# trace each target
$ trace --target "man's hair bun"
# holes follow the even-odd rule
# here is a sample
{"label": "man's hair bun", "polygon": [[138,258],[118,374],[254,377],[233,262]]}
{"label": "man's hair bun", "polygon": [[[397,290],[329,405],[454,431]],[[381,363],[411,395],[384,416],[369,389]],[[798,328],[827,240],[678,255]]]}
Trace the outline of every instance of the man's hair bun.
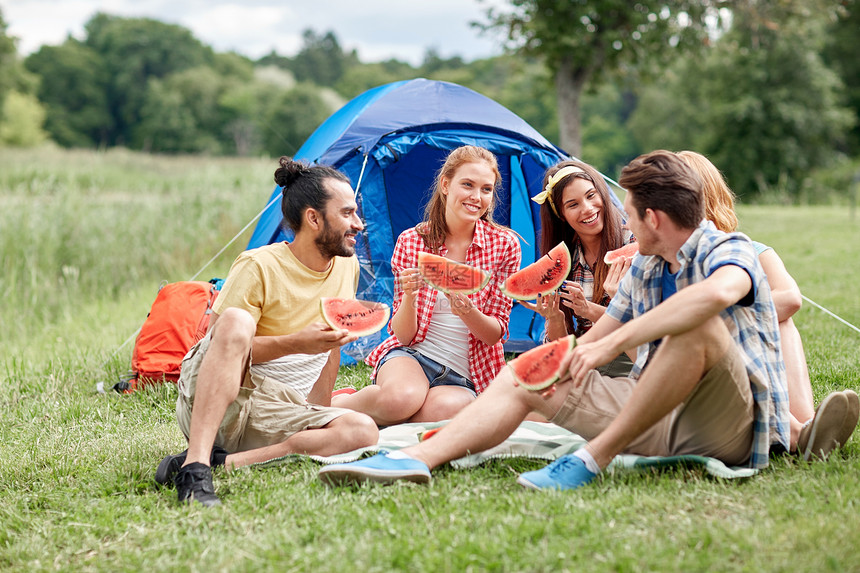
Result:
{"label": "man's hair bun", "polygon": [[309,171],[309,167],[301,162],[296,161],[289,157],[284,156],[279,159],[279,163],[280,167],[275,171],[274,178],[277,185],[283,188],[289,187],[294,184],[297,179]]}

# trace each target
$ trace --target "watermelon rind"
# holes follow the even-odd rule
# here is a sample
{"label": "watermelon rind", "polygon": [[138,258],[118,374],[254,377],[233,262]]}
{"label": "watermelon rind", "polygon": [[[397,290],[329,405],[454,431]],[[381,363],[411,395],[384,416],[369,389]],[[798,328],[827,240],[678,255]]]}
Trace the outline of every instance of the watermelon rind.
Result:
{"label": "watermelon rind", "polygon": [[538,260],[513,274],[505,280],[500,289],[505,296],[515,300],[533,300],[539,296],[543,296],[556,291],[568,277],[572,266],[570,251],[565,243],[561,242]]}
{"label": "watermelon rind", "polygon": [[639,252],[639,246],[638,242],[632,242],[618,249],[607,252],[604,257],[604,261],[607,265],[611,265],[620,258],[626,257],[628,258],[633,256]]}
{"label": "watermelon rind", "polygon": [[[424,281],[437,290],[447,294],[471,294],[481,291],[489,282],[491,277],[489,273],[466,264],[456,262],[441,256],[421,251],[418,255],[418,269]],[[462,281],[462,286],[453,285],[449,284],[452,279]]]}
{"label": "watermelon rind", "polygon": [[568,335],[532,349],[520,355],[508,363],[518,384],[530,391],[541,391],[567,376],[567,364],[565,359],[576,345],[576,339],[574,335]]}
{"label": "watermelon rind", "polygon": [[332,329],[344,329],[360,337],[367,336],[377,332],[387,325],[390,315],[390,308],[386,303],[333,297],[322,297],[320,301],[320,308],[323,319]]}

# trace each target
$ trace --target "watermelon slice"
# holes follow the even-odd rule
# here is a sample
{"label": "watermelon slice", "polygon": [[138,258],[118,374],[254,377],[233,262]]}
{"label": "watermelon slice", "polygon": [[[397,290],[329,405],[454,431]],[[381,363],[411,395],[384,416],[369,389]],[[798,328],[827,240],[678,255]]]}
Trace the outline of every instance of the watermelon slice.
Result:
{"label": "watermelon slice", "polygon": [[508,363],[518,383],[525,388],[532,391],[541,391],[567,376],[567,365],[564,360],[576,345],[576,339],[574,335],[568,335],[532,349],[520,355]]}
{"label": "watermelon slice", "polygon": [[508,297],[517,300],[533,300],[539,295],[545,295],[556,291],[568,276],[572,265],[570,252],[566,244],[561,242],[538,260],[508,277],[500,289]]}
{"label": "watermelon slice", "polygon": [[631,258],[639,252],[639,246],[638,242],[632,242],[618,249],[607,252],[604,257],[604,261],[607,265],[611,265],[615,262],[623,258]]}
{"label": "watermelon slice", "polygon": [[434,435],[440,430],[441,430],[443,426],[439,426],[441,427],[434,428],[420,433],[418,437],[419,441],[424,441],[428,439]]}
{"label": "watermelon slice", "polygon": [[384,303],[352,299],[348,299],[332,297],[322,297],[320,301],[321,312],[324,320],[332,329],[344,329],[357,336],[367,336],[380,330],[387,324],[390,314],[390,307]]}
{"label": "watermelon slice", "polygon": [[459,263],[433,253],[419,252],[418,257],[418,269],[423,279],[435,289],[447,294],[471,294],[479,291],[487,285],[490,279],[490,274],[466,264]]}

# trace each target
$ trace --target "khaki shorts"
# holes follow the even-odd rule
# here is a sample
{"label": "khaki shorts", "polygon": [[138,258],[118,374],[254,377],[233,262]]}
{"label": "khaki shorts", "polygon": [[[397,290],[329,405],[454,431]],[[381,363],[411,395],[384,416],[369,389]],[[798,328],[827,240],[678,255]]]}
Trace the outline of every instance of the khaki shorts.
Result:
{"label": "khaki shorts", "polygon": [[[700,455],[717,458],[729,465],[741,465],[747,461],[752,451],[753,429],[753,400],[749,380],[740,350],[733,344],[726,353],[700,381],[685,401],[628,445],[624,452],[645,456]],[[572,387],[563,405],[550,421],[590,440],[602,432],[617,416],[631,395],[637,382],[630,378],[608,378],[592,369],[578,389]]]}
{"label": "khaki shorts", "polygon": [[[218,431],[215,443],[232,453],[254,449],[283,442],[295,433],[304,430],[324,427],[336,418],[352,412],[351,410],[309,404],[300,394],[287,385],[272,378],[254,375],[246,368],[244,380],[237,397],[228,407]],[[176,409],[179,427],[188,439],[190,431],[190,425],[199,368],[209,347],[210,336],[206,335],[183,359],[178,387],[179,393]]]}

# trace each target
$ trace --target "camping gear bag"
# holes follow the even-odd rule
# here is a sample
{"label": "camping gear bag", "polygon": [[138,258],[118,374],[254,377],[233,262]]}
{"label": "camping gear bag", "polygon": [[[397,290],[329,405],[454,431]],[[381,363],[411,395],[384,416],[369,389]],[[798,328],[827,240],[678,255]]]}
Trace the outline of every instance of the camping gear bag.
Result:
{"label": "camping gear bag", "polygon": [[182,360],[190,348],[207,333],[213,305],[220,291],[222,279],[213,279],[209,282],[199,281],[182,281],[162,285],[136,339],[132,355],[131,372],[113,387],[119,392],[130,393],[148,384],[178,380]]}

